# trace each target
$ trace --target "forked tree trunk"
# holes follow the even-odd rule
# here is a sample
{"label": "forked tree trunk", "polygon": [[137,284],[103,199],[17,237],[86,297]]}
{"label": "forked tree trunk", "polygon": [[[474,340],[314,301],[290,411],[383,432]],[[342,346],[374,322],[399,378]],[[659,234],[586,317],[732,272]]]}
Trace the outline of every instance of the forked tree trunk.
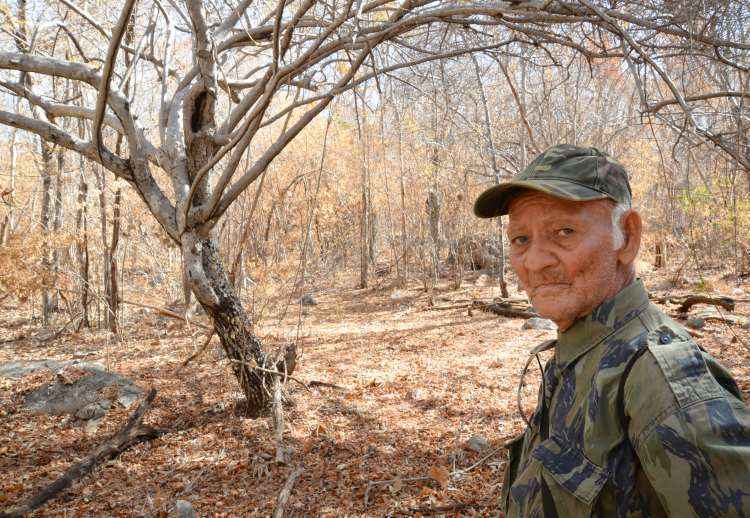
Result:
{"label": "forked tree trunk", "polygon": [[[197,300],[213,319],[216,332],[233,371],[246,397],[248,413],[257,415],[267,410],[272,400],[273,375],[255,368],[274,369],[261,347],[261,343],[252,331],[252,320],[243,307],[228,277],[219,255],[216,236],[201,236],[192,231],[182,235],[183,266],[186,270],[185,275]],[[291,371],[292,365],[286,370]]]}

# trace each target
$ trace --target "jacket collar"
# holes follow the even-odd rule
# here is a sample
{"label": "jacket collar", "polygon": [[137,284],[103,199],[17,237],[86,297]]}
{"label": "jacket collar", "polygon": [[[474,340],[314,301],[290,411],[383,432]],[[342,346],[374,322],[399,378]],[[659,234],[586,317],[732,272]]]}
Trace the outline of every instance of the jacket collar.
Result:
{"label": "jacket collar", "polygon": [[579,319],[567,330],[558,334],[555,356],[557,367],[563,369],[603,341],[607,337],[616,331],[643,311],[649,302],[648,295],[641,279],[636,279],[612,298],[604,301],[589,314]]}

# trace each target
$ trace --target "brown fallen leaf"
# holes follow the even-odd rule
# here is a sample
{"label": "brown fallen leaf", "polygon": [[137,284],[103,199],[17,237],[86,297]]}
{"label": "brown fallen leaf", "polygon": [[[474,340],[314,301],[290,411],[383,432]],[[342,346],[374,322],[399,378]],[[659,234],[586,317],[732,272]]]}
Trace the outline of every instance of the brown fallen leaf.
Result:
{"label": "brown fallen leaf", "polygon": [[427,474],[441,485],[440,486],[444,489],[447,487],[449,480],[450,475],[446,468],[439,466],[432,466]]}

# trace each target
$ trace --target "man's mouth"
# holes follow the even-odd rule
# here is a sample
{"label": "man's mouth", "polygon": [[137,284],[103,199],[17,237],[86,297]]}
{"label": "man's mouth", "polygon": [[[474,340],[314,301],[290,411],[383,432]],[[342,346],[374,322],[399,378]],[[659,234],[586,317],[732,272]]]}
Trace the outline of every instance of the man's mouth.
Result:
{"label": "man's mouth", "polygon": [[542,295],[553,294],[561,290],[570,287],[570,283],[556,282],[550,283],[544,283],[533,287],[530,294],[531,297]]}

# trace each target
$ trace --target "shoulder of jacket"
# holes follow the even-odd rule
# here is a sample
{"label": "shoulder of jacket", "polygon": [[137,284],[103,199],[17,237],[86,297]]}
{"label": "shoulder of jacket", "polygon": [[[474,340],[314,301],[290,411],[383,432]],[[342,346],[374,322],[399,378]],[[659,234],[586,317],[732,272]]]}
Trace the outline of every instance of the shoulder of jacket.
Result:
{"label": "shoulder of jacket", "polygon": [[[699,401],[724,396],[722,389],[709,368],[706,356],[703,351],[693,340],[687,330],[670,320],[648,331],[645,346],[648,351],[636,363],[627,384],[632,386],[634,383],[646,387],[651,386],[655,391],[661,385],[656,378],[660,377],[666,383],[673,394],[678,407],[684,407]],[[652,361],[652,368],[647,367],[645,363],[649,357]],[[659,368],[654,370],[653,363]]]}

